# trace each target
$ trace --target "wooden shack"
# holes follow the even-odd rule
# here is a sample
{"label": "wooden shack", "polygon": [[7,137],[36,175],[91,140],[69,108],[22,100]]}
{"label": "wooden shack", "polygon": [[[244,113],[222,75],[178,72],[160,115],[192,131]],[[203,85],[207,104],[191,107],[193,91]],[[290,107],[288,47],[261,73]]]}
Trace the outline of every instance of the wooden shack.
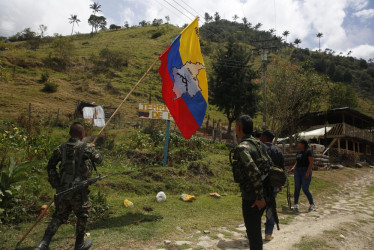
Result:
{"label": "wooden shack", "polygon": [[366,161],[370,163],[374,163],[374,135],[373,131],[374,127],[374,119],[356,110],[346,107],[311,113],[302,117],[297,123],[301,130],[323,128],[329,128],[323,136],[316,138],[317,142],[326,146],[327,148],[325,153],[333,157],[340,157],[344,159],[355,161]]}

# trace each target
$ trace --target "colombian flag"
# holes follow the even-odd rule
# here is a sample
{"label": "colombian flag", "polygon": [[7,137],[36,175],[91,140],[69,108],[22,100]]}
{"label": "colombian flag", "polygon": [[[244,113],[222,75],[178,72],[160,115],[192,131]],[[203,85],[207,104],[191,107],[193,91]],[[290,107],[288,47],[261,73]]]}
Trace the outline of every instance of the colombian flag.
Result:
{"label": "colombian flag", "polygon": [[161,64],[159,71],[163,81],[162,92],[163,98],[165,103],[184,137],[188,139],[195,133],[202,124],[206,111],[208,100],[208,88],[205,65],[201,53],[199,39],[198,17],[193,22],[182,31],[171,44],[165,52],[160,56]]}

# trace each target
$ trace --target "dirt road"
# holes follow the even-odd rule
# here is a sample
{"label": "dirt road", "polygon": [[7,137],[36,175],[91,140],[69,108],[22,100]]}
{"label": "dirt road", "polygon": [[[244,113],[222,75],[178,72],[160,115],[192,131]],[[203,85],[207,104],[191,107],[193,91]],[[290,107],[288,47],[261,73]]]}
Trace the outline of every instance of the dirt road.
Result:
{"label": "dirt road", "polygon": [[[317,210],[313,212],[307,213],[308,204],[301,204],[300,213],[296,214],[285,209],[279,212],[280,217],[288,224],[281,224],[281,231],[274,231],[274,240],[264,244],[264,249],[274,249],[278,250],[283,249],[374,249],[374,170],[372,169],[365,174],[338,189],[337,193],[331,196],[322,198],[317,205]],[[248,249],[248,244],[245,236],[245,229],[244,225],[239,225],[235,227],[229,227],[213,228],[204,233],[199,231],[182,241],[166,242],[165,249]]]}

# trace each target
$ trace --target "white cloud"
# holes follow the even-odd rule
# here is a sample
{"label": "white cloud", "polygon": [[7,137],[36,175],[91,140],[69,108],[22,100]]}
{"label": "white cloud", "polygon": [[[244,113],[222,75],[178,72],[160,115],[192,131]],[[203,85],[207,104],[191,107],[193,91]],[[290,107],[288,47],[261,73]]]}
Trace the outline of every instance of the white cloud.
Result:
{"label": "white cloud", "polygon": [[363,44],[346,50],[345,54],[349,53],[348,52],[348,51],[352,51],[352,56],[358,58],[362,58],[367,59],[374,58],[374,46],[372,45],[367,44]]}
{"label": "white cloud", "polygon": [[353,15],[359,18],[366,19],[368,19],[374,17],[374,9],[365,9],[354,13]]}
{"label": "white cloud", "polygon": [[[286,30],[290,31],[289,42],[297,38],[302,40],[301,47],[307,47],[313,49],[318,48],[318,40],[315,35],[320,31],[325,35],[321,40],[321,50],[327,47],[337,51],[343,51],[358,47],[363,44],[371,44],[374,39],[374,28],[368,25],[364,26],[353,23],[348,23],[353,15],[364,18],[372,15],[372,9],[364,10],[369,4],[370,0],[340,0],[336,1],[316,0],[284,0],[280,1],[268,0],[208,0],[204,1],[198,0],[141,0],[96,0],[102,5],[103,13],[108,18],[108,24],[115,23],[122,26],[125,20],[131,25],[137,25],[141,20],[151,21],[156,18],[170,17],[170,22],[180,26],[191,21],[197,12],[203,19],[205,11],[212,15],[217,12],[224,18],[230,20],[236,14],[240,17],[239,22],[244,16],[254,25],[259,22],[263,24],[261,29],[268,30],[272,28],[277,29],[276,33],[279,37]],[[81,22],[77,30],[82,33],[92,31],[86,20],[91,13],[89,6],[94,0],[67,0],[63,1],[39,0],[0,0],[0,34],[11,35],[29,26],[35,31],[40,24],[48,25],[48,35],[55,33],[70,34],[71,26],[68,22],[69,14],[77,14]],[[201,24],[205,21],[201,19]]]}
{"label": "white cloud", "polygon": [[5,35],[12,35],[28,27],[37,32],[39,24],[43,24],[48,27],[47,34],[52,35],[55,33],[67,34],[71,34],[71,26],[68,20],[71,14],[76,14],[81,21],[74,31],[84,32],[88,32],[91,30],[87,22],[90,15],[92,13],[88,6],[93,2],[90,0],[70,0],[58,1],[40,0],[36,1],[30,0],[2,0],[0,3],[0,34]]}

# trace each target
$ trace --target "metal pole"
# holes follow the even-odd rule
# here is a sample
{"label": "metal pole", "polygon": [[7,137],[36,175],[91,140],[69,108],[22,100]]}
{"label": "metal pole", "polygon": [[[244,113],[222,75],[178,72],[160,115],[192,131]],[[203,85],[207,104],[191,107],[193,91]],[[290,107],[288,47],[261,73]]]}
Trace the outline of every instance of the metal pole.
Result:
{"label": "metal pole", "polygon": [[167,125],[166,134],[165,143],[164,154],[163,163],[163,167],[166,167],[167,163],[167,158],[169,142],[170,132],[170,120],[167,120]]}
{"label": "metal pole", "polygon": [[267,93],[266,86],[266,74],[267,66],[266,61],[267,63],[267,56],[266,51],[264,48],[262,52],[263,70],[263,76],[262,81],[264,90],[263,91],[263,99],[264,103],[263,112],[263,129],[266,129],[267,127],[267,118],[266,120],[267,114],[267,106],[266,91]]}

